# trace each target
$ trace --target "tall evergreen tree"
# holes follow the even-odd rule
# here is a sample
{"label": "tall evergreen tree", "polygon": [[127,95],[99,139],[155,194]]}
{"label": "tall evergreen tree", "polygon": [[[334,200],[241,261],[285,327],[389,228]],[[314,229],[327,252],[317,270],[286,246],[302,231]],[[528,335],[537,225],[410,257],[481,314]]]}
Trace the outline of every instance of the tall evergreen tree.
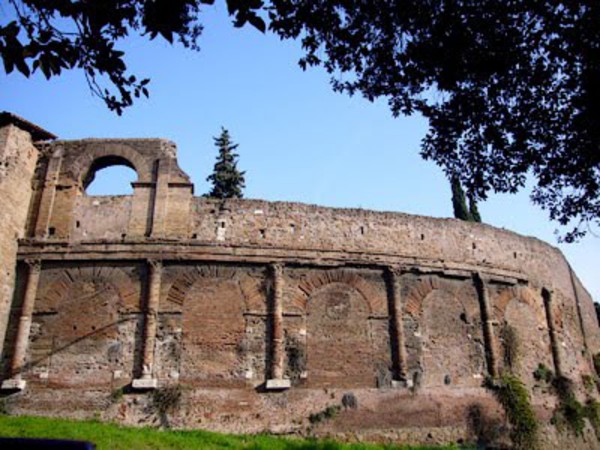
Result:
{"label": "tall evergreen tree", "polygon": [[227,198],[242,198],[245,185],[245,171],[239,171],[237,167],[237,160],[239,155],[233,151],[240,145],[232,143],[228,130],[222,127],[221,133],[219,137],[213,137],[215,144],[219,149],[219,154],[212,173],[207,179],[213,186],[211,190],[207,195],[208,197],[224,199]]}
{"label": "tall evergreen tree", "polygon": [[452,190],[452,200],[454,215],[455,218],[466,221],[471,221],[471,216],[469,210],[467,206],[465,194],[460,182],[460,179],[456,176],[452,176],[450,181]]}
{"label": "tall evergreen tree", "polygon": [[477,202],[473,196],[469,194],[468,199],[469,197],[469,212],[471,219],[471,221],[481,223],[481,216],[478,210]]}

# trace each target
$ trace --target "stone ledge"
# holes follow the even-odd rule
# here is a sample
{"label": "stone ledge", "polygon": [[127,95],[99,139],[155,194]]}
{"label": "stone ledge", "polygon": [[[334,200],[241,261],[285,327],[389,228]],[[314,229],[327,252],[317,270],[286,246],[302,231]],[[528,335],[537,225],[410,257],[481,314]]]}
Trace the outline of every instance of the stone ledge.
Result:
{"label": "stone ledge", "polygon": [[291,380],[287,379],[269,379],[268,381],[267,379],[265,386],[266,390],[285,390],[291,388]]}
{"label": "stone ledge", "polygon": [[8,379],[3,381],[1,386],[0,389],[4,391],[21,391],[25,389],[26,385],[26,380],[20,379],[16,379],[12,378],[14,379]]}
{"label": "stone ledge", "polygon": [[155,378],[141,378],[137,379],[132,380],[132,389],[137,390],[152,390],[157,389],[158,385],[158,380]]}

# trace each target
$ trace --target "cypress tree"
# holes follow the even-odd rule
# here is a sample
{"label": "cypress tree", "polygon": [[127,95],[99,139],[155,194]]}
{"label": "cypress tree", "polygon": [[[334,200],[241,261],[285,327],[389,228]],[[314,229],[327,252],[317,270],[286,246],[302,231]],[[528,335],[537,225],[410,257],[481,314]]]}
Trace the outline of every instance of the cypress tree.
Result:
{"label": "cypress tree", "polygon": [[239,156],[235,151],[239,145],[232,142],[228,130],[222,127],[220,137],[213,137],[215,145],[220,150],[212,174],[206,178],[213,186],[207,197],[223,199],[228,198],[242,198],[245,185],[245,171],[239,171],[237,167],[237,160]]}
{"label": "cypress tree", "polygon": [[471,219],[471,221],[481,223],[481,218],[480,214],[478,210],[477,202],[473,196],[469,194],[469,212]]}
{"label": "cypress tree", "polygon": [[471,216],[468,208],[467,207],[465,195],[464,191],[462,188],[459,178],[456,176],[451,176],[452,199],[453,209],[455,218],[466,221],[471,221]]}

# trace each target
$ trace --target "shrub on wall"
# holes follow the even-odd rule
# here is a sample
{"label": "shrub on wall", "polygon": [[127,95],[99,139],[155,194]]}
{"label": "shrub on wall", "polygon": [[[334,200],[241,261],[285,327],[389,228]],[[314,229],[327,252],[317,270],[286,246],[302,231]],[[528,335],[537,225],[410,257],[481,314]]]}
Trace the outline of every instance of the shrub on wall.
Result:
{"label": "shrub on wall", "polygon": [[559,404],[553,418],[553,423],[559,427],[564,424],[576,435],[581,435],[585,427],[586,410],[582,404],[577,399],[574,392],[573,382],[566,377],[557,377],[554,381],[553,386],[556,394],[559,400]]}
{"label": "shrub on wall", "polygon": [[509,423],[511,427],[510,437],[516,449],[523,450],[530,450],[536,448],[538,425],[531,403],[530,397],[524,384],[515,376],[511,374],[505,373],[498,380],[494,381],[488,382],[488,387],[492,389],[496,398],[502,406],[506,414]]}

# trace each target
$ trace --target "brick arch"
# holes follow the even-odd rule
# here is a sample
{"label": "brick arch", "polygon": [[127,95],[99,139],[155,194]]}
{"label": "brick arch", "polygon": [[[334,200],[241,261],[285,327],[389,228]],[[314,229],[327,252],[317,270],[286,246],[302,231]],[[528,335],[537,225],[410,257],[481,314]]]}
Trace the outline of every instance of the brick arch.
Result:
{"label": "brick arch", "polygon": [[345,270],[334,270],[328,271],[318,272],[311,274],[299,282],[298,287],[295,292],[291,302],[291,307],[306,313],[309,297],[323,287],[333,283],[345,284],[355,289],[364,299],[368,306],[370,314],[387,310],[386,299],[372,286],[362,277],[357,273]]}
{"label": "brick arch", "polygon": [[101,266],[82,266],[84,267],[66,268],[61,271],[60,275],[51,282],[46,288],[41,290],[39,296],[45,300],[44,304],[51,305],[51,308],[58,310],[60,306],[61,301],[69,291],[76,283],[88,281],[101,281],[112,286],[117,292],[123,306],[132,309],[140,309],[141,291],[140,282],[131,278],[125,271],[117,267]]}
{"label": "brick arch", "polygon": [[465,310],[467,309],[459,294],[464,288],[462,285],[458,287],[439,277],[427,277],[421,281],[408,292],[404,304],[404,312],[413,316],[421,316],[423,309],[423,305],[424,301],[429,294],[436,290],[441,289],[449,291],[461,304]]}
{"label": "brick arch", "polygon": [[[236,276],[236,269],[214,265],[208,266],[198,266],[190,267],[179,275],[168,290],[167,297],[167,301],[183,306],[186,296],[196,283],[204,279],[212,279],[233,280]],[[245,308],[248,311],[264,311],[266,308],[265,295],[262,285],[252,278],[246,275],[241,275],[237,280],[243,295]]]}
{"label": "brick arch", "polygon": [[[120,143],[103,142],[96,145],[90,144],[75,161],[72,166],[72,175],[75,181],[81,186],[85,186],[86,182],[90,177],[93,179],[93,172],[102,168],[117,164],[125,165],[136,171],[139,182],[151,182],[153,178],[153,162],[144,157],[135,149],[127,145]],[[100,161],[100,166],[94,167]]]}
{"label": "brick arch", "polygon": [[[538,295],[531,289],[524,287],[518,287],[514,286],[504,289],[494,300],[494,308],[497,312],[499,317],[504,317],[506,309],[511,301],[518,301],[531,307],[535,313],[539,316],[543,314],[543,301],[540,294]],[[545,317],[537,317],[541,320],[545,320]]]}

